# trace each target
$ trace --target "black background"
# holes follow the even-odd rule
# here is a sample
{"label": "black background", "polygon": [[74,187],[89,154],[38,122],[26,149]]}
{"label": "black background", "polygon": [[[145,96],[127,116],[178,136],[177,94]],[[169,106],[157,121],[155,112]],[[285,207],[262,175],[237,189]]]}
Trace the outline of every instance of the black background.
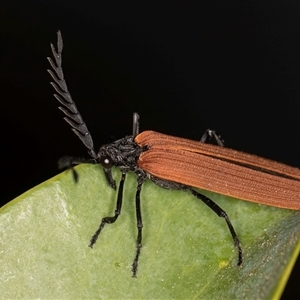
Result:
{"label": "black background", "polygon": [[[45,70],[49,67],[45,56],[51,56],[49,42],[56,43],[56,30],[61,29],[64,38],[63,67],[70,91],[93,136],[96,148],[109,141],[111,136],[119,138],[132,132],[132,113],[137,110],[141,117],[141,129],[151,129],[173,135],[198,140],[207,128],[216,129],[226,141],[226,146],[265,157],[299,167],[300,105],[300,2],[103,2],[1,1],[1,105],[0,109],[1,139],[1,205],[34,186],[57,174],[56,161],[62,155],[86,156],[86,150],[62,119],[62,113],[57,110],[58,102],[52,97],[53,91],[49,84],[50,78]],[[298,261],[282,299],[299,295],[299,265]]]}

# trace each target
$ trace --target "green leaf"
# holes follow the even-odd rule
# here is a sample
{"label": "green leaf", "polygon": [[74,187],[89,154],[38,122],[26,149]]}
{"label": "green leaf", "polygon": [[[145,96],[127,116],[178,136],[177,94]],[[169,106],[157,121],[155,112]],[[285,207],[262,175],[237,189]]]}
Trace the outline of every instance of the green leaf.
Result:
{"label": "green leaf", "polygon": [[[131,278],[131,266],[135,253],[136,230],[135,201],[136,178],[134,174],[128,174],[125,186],[122,214],[114,224],[106,225],[93,249],[88,247],[90,239],[98,227],[103,216],[113,216],[117,192],[108,186],[99,165],[81,165],[75,168],[79,175],[79,183],[74,183],[71,171],[67,171],[47,181],[23,194],[0,209],[1,250],[0,255],[1,277],[0,282],[2,299],[28,298],[109,299],[115,298],[142,299],[260,299],[279,298],[299,252],[300,244],[300,212],[275,208],[237,200],[215,194],[204,192],[227,212],[242,243],[244,254],[244,262],[242,267],[237,267],[237,253],[225,222],[201,202],[190,194],[182,191],[170,191],[159,188],[149,181],[144,184],[141,196],[143,221],[143,240],[137,278]],[[119,170],[115,169],[113,173],[118,182],[120,175]]]}

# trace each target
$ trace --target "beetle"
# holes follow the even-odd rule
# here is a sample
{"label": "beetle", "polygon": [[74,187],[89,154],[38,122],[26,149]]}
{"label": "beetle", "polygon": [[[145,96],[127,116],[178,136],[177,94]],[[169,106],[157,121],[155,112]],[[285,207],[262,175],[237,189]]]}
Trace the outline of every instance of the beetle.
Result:
{"label": "beetle", "polygon": [[[135,198],[137,227],[136,251],[132,266],[132,276],[136,277],[142,244],[142,229],[143,225],[140,202],[140,196],[143,183],[147,178],[160,187],[167,189],[183,190],[189,192],[204,203],[226,222],[238,253],[238,266],[242,265],[243,255],[241,244],[230,220],[225,211],[209,198],[193,189],[195,187],[226,195],[244,200],[282,208],[300,210],[300,169],[256,156],[223,147],[223,143],[213,130],[208,130],[199,142],[151,131],[139,131],[139,117],[138,113],[133,113],[133,129],[132,134],[106,145],[101,146],[99,152],[95,151],[92,137],[69,92],[64,77],[62,66],[62,54],[63,44],[61,32],[57,32],[57,51],[53,44],[50,44],[55,62],[49,57],[47,58],[52,68],[49,72],[54,82],[50,82],[56,92],[55,97],[60,103],[59,109],[65,114],[65,120],[86,147],[91,158],[87,159],[68,156],[59,159],[59,167],[72,169],[76,180],[77,175],[72,166],[82,163],[101,164],[108,184],[115,190],[117,186],[111,172],[113,165],[121,170],[121,178],[119,183],[115,214],[102,219],[98,229],[92,237],[89,246],[93,247],[105,225],[114,223],[121,213],[123,189],[127,173],[131,171],[137,175],[137,185]],[[218,145],[214,145],[205,143],[208,137],[212,137]]]}

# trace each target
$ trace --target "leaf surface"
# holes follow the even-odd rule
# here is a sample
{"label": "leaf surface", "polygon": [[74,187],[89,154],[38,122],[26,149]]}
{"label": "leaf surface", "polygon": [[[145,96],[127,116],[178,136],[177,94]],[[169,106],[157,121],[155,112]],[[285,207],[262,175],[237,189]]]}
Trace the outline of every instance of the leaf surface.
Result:
{"label": "leaf surface", "polygon": [[[143,186],[141,197],[143,222],[143,240],[137,278],[131,278],[131,266],[135,253],[136,229],[135,200],[136,179],[134,174],[128,174],[124,189],[122,213],[115,223],[106,225],[93,249],[88,247],[90,239],[98,227],[102,218],[114,214],[117,192],[108,186],[99,165],[81,165],[75,168],[79,175],[79,183],[74,183],[71,171],[67,171],[35,187],[12,201],[0,209],[0,240],[1,244],[0,263],[1,268],[0,281],[2,298],[38,298],[135,299],[260,299],[279,298],[298,255],[300,246],[300,212],[259,205],[203,191],[208,196],[227,212],[241,241],[244,253],[244,262],[242,267],[237,267],[237,253],[225,222],[201,202],[190,194],[183,191],[171,191],[162,189],[147,181]],[[118,183],[120,177],[120,171],[114,168],[113,173]]]}

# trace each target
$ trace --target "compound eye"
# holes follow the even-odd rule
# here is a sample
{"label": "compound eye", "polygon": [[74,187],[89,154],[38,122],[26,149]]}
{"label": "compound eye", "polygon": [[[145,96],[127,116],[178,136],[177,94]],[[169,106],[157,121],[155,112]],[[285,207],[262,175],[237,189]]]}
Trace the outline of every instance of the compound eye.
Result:
{"label": "compound eye", "polygon": [[113,163],[110,157],[106,156],[102,156],[100,159],[100,162],[103,167],[103,168],[108,169],[110,169],[113,165]]}

